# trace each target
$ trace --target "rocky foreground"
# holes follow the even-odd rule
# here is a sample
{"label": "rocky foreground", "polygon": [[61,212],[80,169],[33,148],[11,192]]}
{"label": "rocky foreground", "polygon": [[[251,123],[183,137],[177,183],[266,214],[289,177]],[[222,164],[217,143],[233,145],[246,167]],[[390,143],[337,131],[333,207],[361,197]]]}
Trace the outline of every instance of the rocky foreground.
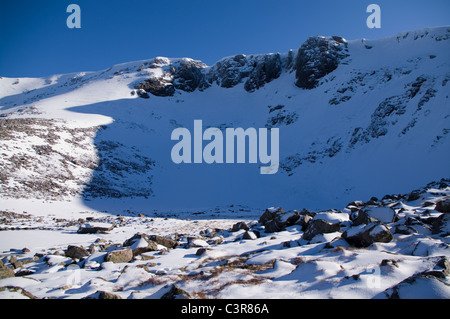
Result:
{"label": "rocky foreground", "polygon": [[[450,181],[445,179],[405,195],[386,195],[382,199],[372,198],[368,202],[354,201],[341,210],[311,212],[306,209],[289,211],[274,207],[261,211],[259,219],[233,220],[189,220],[174,218],[140,216],[118,216],[104,213],[86,217],[81,212],[78,219],[57,218],[57,214],[44,216],[6,211],[0,211],[0,238],[7,241],[12,249],[0,252],[0,298],[85,298],[112,299],[141,298],[422,298],[450,298]],[[28,240],[27,247],[16,247],[19,238],[21,243]],[[46,246],[35,240],[47,236]]]}

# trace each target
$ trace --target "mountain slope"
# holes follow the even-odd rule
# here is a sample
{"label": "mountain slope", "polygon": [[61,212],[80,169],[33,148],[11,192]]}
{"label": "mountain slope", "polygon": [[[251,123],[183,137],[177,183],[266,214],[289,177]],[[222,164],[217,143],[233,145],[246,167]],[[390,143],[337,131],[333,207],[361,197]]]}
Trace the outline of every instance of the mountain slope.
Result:
{"label": "mountain slope", "polygon": [[[313,209],[339,207],[356,198],[366,199],[394,192],[407,192],[431,181],[450,176],[450,145],[449,134],[450,100],[450,66],[448,59],[450,44],[450,27],[437,27],[408,32],[384,39],[347,41],[340,37],[310,37],[298,50],[282,53],[227,57],[210,66],[191,59],[158,58],[121,64],[102,71],[50,76],[43,78],[0,78],[0,136],[1,196],[5,198],[36,198],[57,200],[81,197],[87,205],[100,210],[113,201],[124,202],[126,207],[136,206],[169,209],[197,209],[228,205],[241,205],[262,208],[274,205],[289,208],[307,207]],[[185,127],[192,131],[195,119],[202,119],[204,127],[280,128],[280,170],[275,175],[260,175],[258,164],[174,164],[169,156],[174,142],[169,138],[176,127]]]}

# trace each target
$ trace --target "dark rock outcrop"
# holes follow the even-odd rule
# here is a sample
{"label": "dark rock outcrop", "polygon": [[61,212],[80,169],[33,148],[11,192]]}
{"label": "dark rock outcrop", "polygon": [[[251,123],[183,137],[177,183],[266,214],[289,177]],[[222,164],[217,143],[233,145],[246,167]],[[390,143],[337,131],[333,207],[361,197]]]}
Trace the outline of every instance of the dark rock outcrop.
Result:
{"label": "dark rock outcrop", "polygon": [[340,37],[333,37],[329,38],[321,36],[309,37],[306,42],[302,44],[298,51],[295,62],[296,78],[296,84],[299,88],[308,89],[312,89],[317,86],[321,78],[337,69],[341,60],[348,56],[347,41]]}

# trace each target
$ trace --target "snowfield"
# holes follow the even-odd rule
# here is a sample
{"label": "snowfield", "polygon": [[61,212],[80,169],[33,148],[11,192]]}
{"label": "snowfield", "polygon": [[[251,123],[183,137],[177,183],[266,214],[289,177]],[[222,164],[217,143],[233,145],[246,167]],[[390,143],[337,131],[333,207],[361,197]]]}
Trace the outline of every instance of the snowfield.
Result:
{"label": "snowfield", "polygon": [[[195,298],[450,298],[450,202],[450,100],[450,60],[450,25],[401,33],[384,39],[348,41],[340,37],[311,37],[297,49],[289,52],[225,57],[212,66],[187,58],[158,58],[120,64],[106,70],[31,78],[0,78],[0,298],[120,298],[124,299]],[[280,128],[280,168],[275,175],[259,175],[259,164],[174,164],[171,159],[171,131],[182,126],[192,131],[195,120],[202,120],[203,128]]]}
{"label": "snowfield", "polygon": [[[28,203],[30,210],[19,213],[1,210],[0,250],[1,254],[0,281],[0,297],[5,298],[151,298],[259,298],[446,298],[450,297],[449,264],[450,202],[450,180],[430,184],[414,193],[419,197],[411,201],[411,194],[387,196],[364,203],[360,201],[349,203],[345,208],[321,212],[270,210],[263,212],[256,210],[245,212],[232,208],[216,208],[226,219],[218,219],[215,213],[203,212],[197,220],[195,214],[174,212],[170,218],[157,217],[157,213],[117,215],[89,210],[71,212],[83,208],[81,204],[70,203],[58,209],[51,203]],[[310,240],[306,240],[304,234],[313,228],[313,220],[337,226],[335,230],[317,229]],[[379,216],[377,210],[394,212],[393,221],[383,223],[372,216]],[[347,238],[368,237],[373,241],[364,248]],[[267,232],[268,224],[278,219],[281,226],[277,232]],[[257,218],[273,214],[271,218],[263,222]],[[362,216],[369,219],[359,225]],[[371,227],[371,232],[362,231]]]}

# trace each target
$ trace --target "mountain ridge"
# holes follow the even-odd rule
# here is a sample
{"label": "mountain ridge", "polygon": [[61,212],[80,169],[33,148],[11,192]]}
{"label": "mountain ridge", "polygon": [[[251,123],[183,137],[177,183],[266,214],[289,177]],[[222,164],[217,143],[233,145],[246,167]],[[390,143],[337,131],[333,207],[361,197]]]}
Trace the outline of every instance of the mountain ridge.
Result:
{"label": "mountain ridge", "polygon": [[[210,67],[200,61],[186,58],[157,58],[119,64],[99,72],[83,72],[37,78],[0,78],[0,112],[3,136],[1,166],[6,169],[2,175],[2,196],[33,196],[56,199],[74,196],[116,198],[146,197],[153,206],[174,206],[173,194],[177,194],[177,204],[181,207],[208,207],[233,203],[265,207],[275,204],[284,206],[315,205],[328,208],[351,199],[402,191],[450,176],[445,158],[449,156],[448,95],[450,68],[446,58],[449,47],[450,27],[446,26],[406,32],[378,40],[346,40],[340,37],[309,37],[296,52],[227,56]],[[167,157],[170,152],[170,132],[177,127],[191,127],[194,119],[204,119],[204,125],[211,127],[280,127],[280,172],[271,180],[252,175],[248,166],[175,166]],[[210,187],[211,181],[221,181],[222,186]],[[197,180],[196,187],[190,187],[191,180]],[[20,124],[28,118],[31,122]]]}

